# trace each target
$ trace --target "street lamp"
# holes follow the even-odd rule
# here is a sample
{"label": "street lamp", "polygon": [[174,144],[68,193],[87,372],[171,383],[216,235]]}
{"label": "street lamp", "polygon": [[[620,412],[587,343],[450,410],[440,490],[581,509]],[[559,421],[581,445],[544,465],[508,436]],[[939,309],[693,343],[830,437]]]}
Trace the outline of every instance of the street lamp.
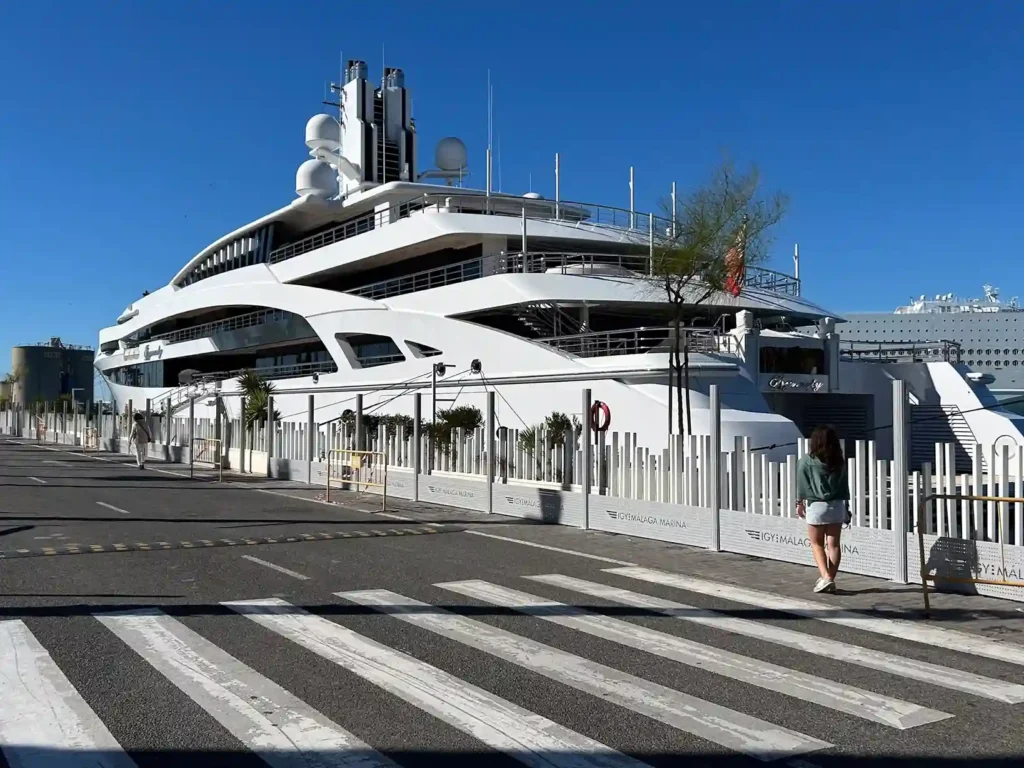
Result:
{"label": "street lamp", "polygon": [[71,395],[74,413],[77,415],[77,401],[75,393],[79,391],[85,391],[85,388],[71,388]]}

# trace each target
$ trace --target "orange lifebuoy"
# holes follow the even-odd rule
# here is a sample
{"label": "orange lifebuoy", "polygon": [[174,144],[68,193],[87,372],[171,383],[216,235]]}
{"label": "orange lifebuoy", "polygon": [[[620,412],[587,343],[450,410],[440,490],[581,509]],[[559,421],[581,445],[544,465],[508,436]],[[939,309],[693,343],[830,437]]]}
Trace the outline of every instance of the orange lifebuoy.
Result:
{"label": "orange lifebuoy", "polygon": [[592,405],[590,414],[591,426],[592,430],[596,432],[604,432],[610,427],[611,419],[610,408],[604,401],[596,400]]}

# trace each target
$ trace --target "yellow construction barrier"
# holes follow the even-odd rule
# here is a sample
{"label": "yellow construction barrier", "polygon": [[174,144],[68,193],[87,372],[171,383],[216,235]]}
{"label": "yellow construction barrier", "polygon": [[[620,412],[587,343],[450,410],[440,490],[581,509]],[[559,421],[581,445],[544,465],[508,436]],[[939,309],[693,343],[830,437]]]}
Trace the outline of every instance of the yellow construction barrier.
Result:
{"label": "yellow construction barrier", "polygon": [[223,460],[221,448],[222,440],[213,438],[192,438],[189,460],[190,478],[194,477],[194,463],[212,464],[218,475],[218,481],[223,481]]}
{"label": "yellow construction barrier", "polygon": [[[1024,498],[976,495],[946,494],[927,494],[922,497],[918,506],[916,523],[920,564],[920,576],[926,616],[930,611],[928,584],[942,582],[965,584],[977,584],[1016,587],[1024,587],[1024,581],[1017,581],[993,579],[944,576],[928,574],[924,543],[925,514],[928,501],[936,500],[985,501],[1008,503],[1024,503]],[[1002,515],[997,513],[996,517],[1002,572],[1006,574],[1004,535],[1002,528]]]}
{"label": "yellow construction barrier", "polygon": [[361,451],[345,449],[330,449],[327,456],[326,500],[330,502],[330,491],[332,486],[347,490],[353,490],[357,492],[371,488],[382,488],[382,511],[386,510],[387,486],[387,456],[384,452]]}
{"label": "yellow construction barrier", "polygon": [[38,444],[46,441],[47,426],[45,418],[37,417],[36,422],[36,438]]}

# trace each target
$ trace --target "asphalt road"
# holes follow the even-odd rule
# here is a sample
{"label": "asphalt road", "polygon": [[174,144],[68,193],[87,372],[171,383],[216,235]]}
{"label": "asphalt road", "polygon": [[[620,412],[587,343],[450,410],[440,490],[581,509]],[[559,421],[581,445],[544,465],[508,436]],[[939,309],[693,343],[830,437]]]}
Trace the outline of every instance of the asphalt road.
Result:
{"label": "asphalt road", "polygon": [[[697,581],[671,583],[671,569],[620,570],[639,562],[629,540],[603,536],[602,555],[583,556],[515,542],[543,543],[545,530],[501,518],[403,520],[371,513],[365,500],[334,506],[227,483],[217,484],[131,466],[121,457],[104,461],[0,439],[0,751],[9,766],[126,766],[300,765],[677,766],[682,764],[819,766],[928,764],[1021,765],[1024,758],[1024,646],[877,618],[853,626],[820,596],[809,609],[765,587],[747,595],[696,572]],[[557,547],[587,552],[583,536],[560,530]]]}

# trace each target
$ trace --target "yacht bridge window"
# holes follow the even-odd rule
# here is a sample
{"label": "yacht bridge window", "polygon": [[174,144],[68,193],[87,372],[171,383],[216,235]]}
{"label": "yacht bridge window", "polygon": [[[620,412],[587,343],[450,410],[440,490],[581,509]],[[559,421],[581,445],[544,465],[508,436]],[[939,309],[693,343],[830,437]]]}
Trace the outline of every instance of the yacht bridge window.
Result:
{"label": "yacht bridge window", "polygon": [[824,350],[820,349],[799,347],[762,346],[760,350],[760,371],[764,373],[817,375],[825,372]]}

